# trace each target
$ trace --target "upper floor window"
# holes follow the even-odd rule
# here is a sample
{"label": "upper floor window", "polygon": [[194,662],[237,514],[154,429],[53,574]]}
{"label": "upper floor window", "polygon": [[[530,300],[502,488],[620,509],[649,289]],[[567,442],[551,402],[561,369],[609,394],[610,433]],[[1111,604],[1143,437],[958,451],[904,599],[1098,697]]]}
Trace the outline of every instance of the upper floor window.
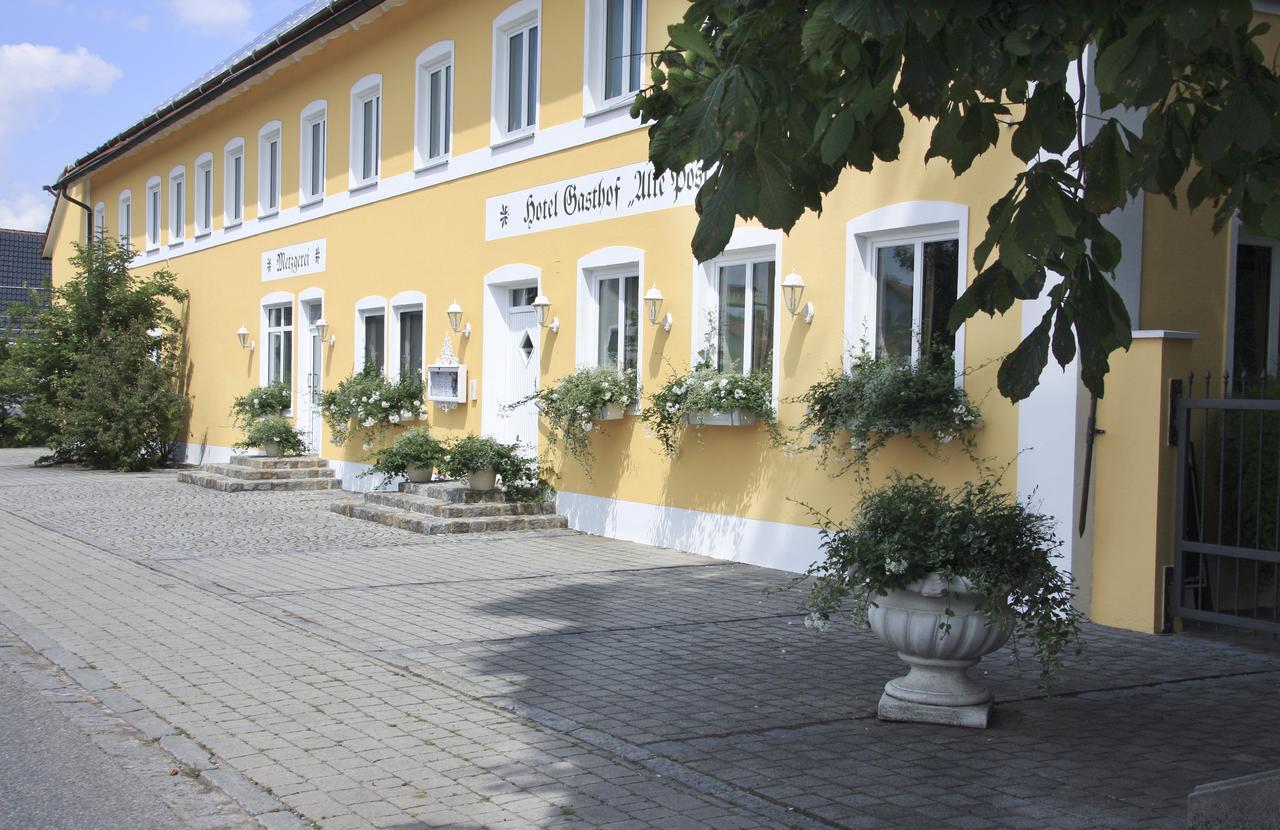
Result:
{"label": "upper floor window", "polygon": [[205,153],[196,159],[195,170],[195,232],[197,237],[209,234],[212,229],[213,207],[213,158],[211,153]]}
{"label": "upper floor window", "polygon": [[959,265],[959,244],[954,233],[935,236],[876,240],[873,259],[876,303],[874,325],[876,354],[908,358],[913,361],[933,355],[950,356],[955,350],[955,335],[951,332],[948,321],[957,296]]}
{"label": "upper floor window", "polygon": [[281,187],[281,122],[273,121],[262,128],[259,135],[258,202],[258,216],[263,218],[277,214],[279,210]]}
{"label": "upper floor window", "polygon": [[591,273],[593,294],[597,309],[596,362],[600,367],[616,367],[619,371],[638,370],[640,297],[638,268],[632,265],[599,269]]}
{"label": "upper floor window", "polygon": [[368,75],[352,87],[351,95],[351,132],[350,187],[355,188],[377,181],[380,171],[381,127],[381,75]]}
{"label": "upper floor window", "polygon": [[120,194],[118,204],[118,230],[121,244],[129,248],[132,229],[131,200],[131,191],[125,190]]}
{"label": "upper floor window", "polygon": [[451,142],[453,95],[453,41],[444,41],[425,50],[417,59],[417,88],[415,138],[415,167],[419,168],[448,157],[451,151]]}
{"label": "upper floor window", "polygon": [[146,187],[146,245],[148,252],[157,249],[160,243],[161,225],[161,183],[159,175],[148,180]]}
{"label": "upper floor window", "polygon": [[240,224],[243,218],[244,190],[244,139],[237,138],[228,143],[224,151],[224,228],[229,228]]}
{"label": "upper floor window", "polygon": [[106,237],[106,212],[105,203],[100,202],[95,205],[93,212],[93,230],[95,238],[101,239]]}
{"label": "upper floor window", "polygon": [[716,366],[721,370],[737,370],[746,373],[757,371],[771,372],[773,363],[774,293],[775,262],[772,257],[729,256],[717,261],[716,274],[717,311],[716,316]]}
{"label": "upper floor window", "polygon": [[534,0],[523,0],[504,11],[494,23],[494,118],[498,140],[532,131],[537,121],[539,70],[540,5]]}
{"label": "upper floor window", "polygon": [[588,112],[631,101],[643,83],[646,0],[589,0],[587,11],[587,37],[586,86],[589,96],[587,104]]}
{"label": "upper floor window", "polygon": [[305,204],[323,198],[325,192],[326,158],[327,104],[321,99],[307,106],[302,112],[300,130],[301,141],[300,164],[300,180],[301,202]]}
{"label": "upper floor window", "polygon": [[185,167],[177,166],[171,171],[169,179],[170,210],[169,215],[169,245],[182,244],[185,236],[185,184]]}
{"label": "upper floor window", "polygon": [[292,304],[266,307],[267,360],[267,384],[281,383],[291,388],[292,384],[293,309]]}

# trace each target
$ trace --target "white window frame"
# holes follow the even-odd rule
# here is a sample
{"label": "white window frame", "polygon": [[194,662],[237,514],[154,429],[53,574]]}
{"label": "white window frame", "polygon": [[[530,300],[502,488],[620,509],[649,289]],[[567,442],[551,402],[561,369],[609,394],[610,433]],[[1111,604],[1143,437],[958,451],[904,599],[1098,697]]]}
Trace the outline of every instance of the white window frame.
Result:
{"label": "white window frame", "polygon": [[[540,112],[541,67],[543,55],[544,34],[541,17],[541,0],[521,0],[503,11],[493,22],[492,57],[491,145],[499,145],[524,139],[536,133]],[[538,27],[538,53],[534,68],[533,121],[516,129],[508,131],[508,42],[512,35]],[[522,98],[522,107],[527,113],[528,101]],[[523,85],[527,92],[529,84],[525,76]],[[529,54],[526,37],[525,60]]]}
{"label": "white window frame", "polygon": [[389,315],[388,303],[385,297],[377,296],[368,296],[357,300],[355,307],[355,327],[353,365],[353,371],[358,373],[364,368],[365,336],[365,319],[370,316],[384,316],[383,376],[387,376],[389,359],[387,345],[387,340],[389,333],[388,319]]}
{"label": "white window frame", "polygon": [[162,225],[161,212],[162,208],[161,187],[161,180],[159,176],[154,176],[147,180],[145,191],[146,196],[145,213],[146,224],[145,233],[146,251],[151,252],[157,251],[160,246],[160,234]]}
{"label": "white window frame", "polygon": [[[327,174],[327,102],[322,99],[311,102],[303,109],[300,116],[300,133],[299,204],[303,206],[323,201],[326,192]],[[313,146],[312,137],[313,127],[318,125],[320,129],[318,169],[319,175],[318,189],[312,187],[312,169],[317,147]]]}
{"label": "white window frame", "polygon": [[95,204],[93,211],[93,229],[95,237],[101,239],[105,238],[106,232],[106,208],[104,202],[99,202]]}
{"label": "white window frame", "polygon": [[127,189],[120,193],[118,200],[118,234],[121,245],[127,248],[131,245],[132,217],[131,191]]}
{"label": "white window frame", "polygon": [[[968,205],[937,201],[912,201],[887,206],[862,215],[850,221],[846,228],[846,275],[844,321],[844,368],[848,368],[854,355],[860,352],[864,343],[873,348],[876,341],[877,291],[875,250],[893,240],[905,240],[928,237],[932,239],[958,239],[957,298],[962,295],[967,285],[968,264],[971,254],[968,241]],[[965,359],[965,325],[955,332],[954,364],[957,371],[957,387],[963,386]]]}
{"label": "white window frame", "polygon": [[[607,50],[606,36],[608,0],[585,0],[586,37],[585,42],[583,92],[583,115],[588,116],[623,108],[629,108],[639,90],[643,88],[646,81],[645,72],[649,62],[642,57],[637,77],[631,77],[631,61],[624,62],[621,93],[612,97],[607,96],[606,74]],[[639,3],[642,7],[639,38],[642,50],[647,44],[648,0],[625,0],[626,4]],[[627,14],[624,21],[623,34],[624,48],[629,49],[633,32],[631,15]],[[632,81],[637,85],[635,90],[630,89]]]}
{"label": "white window frame", "polygon": [[264,296],[260,301],[260,327],[261,335],[259,339],[259,383],[264,386],[269,383],[270,373],[270,345],[271,335],[284,329],[275,329],[269,326],[269,309],[287,307],[292,308],[292,323],[288,328],[291,340],[290,359],[290,407],[286,415],[291,415],[293,411],[293,393],[296,388],[297,375],[296,371],[297,351],[296,335],[298,310],[294,295],[288,292],[278,291]]}
{"label": "white window frame", "polygon": [[[382,109],[382,75],[376,73],[365,76],[352,86],[350,94],[350,134],[349,189],[354,190],[374,185],[380,180],[381,165]],[[365,177],[363,164],[365,152],[364,125],[363,116],[365,102],[374,101],[374,122],[372,128],[371,175]]]}
{"label": "white window frame", "polygon": [[[282,129],[280,121],[272,121],[260,129],[258,140],[258,219],[262,220],[278,216],[282,191],[283,150]],[[274,142],[276,149],[276,166],[274,188],[270,178],[270,149]]]}
{"label": "white window frame", "polygon": [[194,204],[195,212],[194,217],[195,235],[197,239],[207,236],[211,233],[214,215],[213,204],[213,154],[207,151],[195,160]]}
{"label": "white window frame", "polygon": [[419,368],[424,382],[426,377],[426,367],[428,360],[426,345],[427,324],[426,309],[426,297],[421,291],[407,291],[394,295],[389,302],[390,313],[387,319],[387,345],[386,358],[388,379],[398,381],[404,368],[401,364],[400,346],[401,336],[401,314],[408,312],[421,312],[423,316],[422,339],[421,347],[422,355],[422,364]]}
{"label": "white window frame", "polygon": [[[599,282],[601,278],[612,278],[633,274],[638,277],[640,323],[637,338],[637,361],[636,370],[638,380],[643,377],[646,342],[645,334],[649,328],[645,314],[643,297],[647,287],[645,281],[645,253],[643,249],[625,246],[611,246],[594,251],[579,259],[577,266],[577,321],[575,347],[575,362],[578,367],[592,367],[598,365],[599,297]],[[620,314],[625,301],[620,297]]]}
{"label": "white window frame", "polygon": [[[415,172],[447,163],[451,157],[453,146],[455,66],[454,45],[453,40],[445,40],[432,45],[419,54],[415,62],[415,121],[414,160]],[[441,72],[445,91],[443,105],[441,109],[445,121],[442,137],[443,150],[435,154],[431,154],[431,141],[436,129],[431,117],[434,103],[431,93],[430,77],[437,72]]]}
{"label": "white window frame", "polygon": [[[224,210],[223,227],[224,231],[240,226],[243,222],[244,206],[244,183],[245,143],[243,138],[237,137],[228,142],[224,148]],[[239,198],[235,197],[238,188]]]}
{"label": "white window frame", "polygon": [[186,216],[186,173],[185,166],[179,164],[170,171],[168,179],[169,201],[168,224],[168,241],[169,247],[181,246],[185,240]]}

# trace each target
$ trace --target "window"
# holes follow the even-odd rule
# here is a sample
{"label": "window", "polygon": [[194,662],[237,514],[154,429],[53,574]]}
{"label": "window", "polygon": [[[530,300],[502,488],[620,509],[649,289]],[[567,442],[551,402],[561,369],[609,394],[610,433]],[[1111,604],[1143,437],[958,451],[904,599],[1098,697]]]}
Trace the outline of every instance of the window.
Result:
{"label": "window", "polygon": [[511,7],[498,17],[494,28],[495,140],[522,135],[533,130],[537,121],[540,11],[539,4],[525,0]]}
{"label": "window", "polygon": [[421,308],[413,310],[404,310],[399,312],[399,370],[401,379],[415,378],[421,381],[423,369],[423,312]]}
{"label": "window", "polygon": [[510,301],[510,306],[514,308],[525,306],[531,306],[536,298],[538,291],[537,286],[523,286],[509,289]]}
{"label": "window", "polygon": [[955,350],[955,338],[947,323],[956,298],[959,252],[958,239],[953,236],[880,241],[874,247],[874,273],[876,285],[875,354],[905,357],[914,361],[937,354],[949,357]]}
{"label": "window", "polygon": [[204,236],[210,233],[212,229],[213,205],[213,158],[211,153],[205,153],[196,160],[195,169],[195,231],[197,237]]}
{"label": "window", "polygon": [[280,176],[281,166],[281,129],[280,122],[274,121],[263,127],[259,135],[258,202],[258,217],[264,218],[278,214],[281,188]]}
{"label": "window", "polygon": [[589,96],[585,106],[588,113],[630,101],[643,84],[646,0],[589,0],[587,14],[587,56],[585,85]]}
{"label": "window", "polygon": [[177,245],[183,242],[185,235],[185,184],[185,170],[184,166],[178,166],[171,171],[169,179],[170,208],[169,215],[169,245]]}
{"label": "window", "polygon": [[303,110],[301,118],[300,186],[301,202],[305,204],[323,199],[325,191],[326,157],[327,106],[324,100],[313,102]]}
{"label": "window", "polygon": [[105,203],[100,202],[95,205],[93,212],[93,231],[95,238],[101,239],[106,237],[106,212]]}
{"label": "window", "polygon": [[362,315],[363,337],[363,367],[367,369],[371,368],[380,373],[385,373],[385,314],[378,312],[369,312]]}
{"label": "window", "polygon": [[290,304],[265,308],[267,320],[267,384],[282,383],[292,389],[293,306]]}
{"label": "window", "polygon": [[224,229],[236,226],[242,222],[244,198],[244,140],[237,138],[227,144],[224,153]]}
{"label": "window", "polygon": [[127,248],[130,244],[132,228],[131,201],[131,193],[128,189],[120,193],[118,204],[118,230],[121,244]]}
{"label": "window", "polygon": [[381,75],[370,75],[358,82],[351,90],[351,131],[350,188],[357,188],[374,182],[378,179],[380,170],[381,112]]}
{"label": "window", "polygon": [[160,213],[161,209],[160,178],[156,176],[148,180],[146,188],[146,245],[148,252],[158,249],[160,243],[161,221]]}
{"label": "window", "polygon": [[1241,233],[1236,248],[1231,336],[1231,378],[1235,387],[1240,388],[1247,382],[1257,383],[1263,375],[1275,376],[1280,365],[1280,256],[1280,243],[1266,238],[1251,237]]}
{"label": "window", "polygon": [[596,341],[596,364],[602,367],[615,366],[621,371],[638,370],[640,294],[638,273],[633,266],[619,269],[602,269],[594,274],[595,289],[594,294],[598,310]]}
{"label": "window", "polygon": [[758,371],[772,372],[773,354],[774,284],[775,262],[771,258],[732,262],[720,262],[717,267],[716,364],[721,371],[734,369],[747,373]]}
{"label": "window", "polygon": [[415,167],[419,168],[448,157],[451,151],[453,76],[453,50],[452,41],[444,41],[429,48],[419,55],[417,62],[417,90],[415,136]]}

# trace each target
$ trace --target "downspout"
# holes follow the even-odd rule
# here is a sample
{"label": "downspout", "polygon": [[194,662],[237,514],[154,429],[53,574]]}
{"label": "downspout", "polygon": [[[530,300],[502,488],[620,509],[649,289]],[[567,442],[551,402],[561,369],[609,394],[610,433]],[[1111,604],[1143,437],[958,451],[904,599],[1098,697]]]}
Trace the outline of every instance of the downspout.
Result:
{"label": "downspout", "polygon": [[56,198],[63,198],[72,203],[82,208],[86,213],[86,243],[92,242],[93,236],[92,219],[93,221],[93,209],[87,204],[67,194],[66,190],[67,185],[63,184],[59,190],[58,185],[47,185],[42,188]]}

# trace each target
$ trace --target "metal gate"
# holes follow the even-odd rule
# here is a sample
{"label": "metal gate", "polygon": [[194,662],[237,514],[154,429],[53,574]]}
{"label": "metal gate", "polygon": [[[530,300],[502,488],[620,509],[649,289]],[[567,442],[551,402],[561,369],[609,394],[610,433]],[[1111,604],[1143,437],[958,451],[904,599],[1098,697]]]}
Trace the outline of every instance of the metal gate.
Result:
{"label": "metal gate", "polygon": [[[1173,381],[1172,436],[1178,448],[1178,474],[1174,572],[1170,604],[1174,616],[1189,620],[1280,634],[1280,392],[1274,380],[1261,379],[1254,388],[1222,380],[1222,398],[1209,397],[1216,390],[1212,376],[1189,377],[1184,398],[1182,381]],[[1198,385],[1205,397],[1194,397]]]}

